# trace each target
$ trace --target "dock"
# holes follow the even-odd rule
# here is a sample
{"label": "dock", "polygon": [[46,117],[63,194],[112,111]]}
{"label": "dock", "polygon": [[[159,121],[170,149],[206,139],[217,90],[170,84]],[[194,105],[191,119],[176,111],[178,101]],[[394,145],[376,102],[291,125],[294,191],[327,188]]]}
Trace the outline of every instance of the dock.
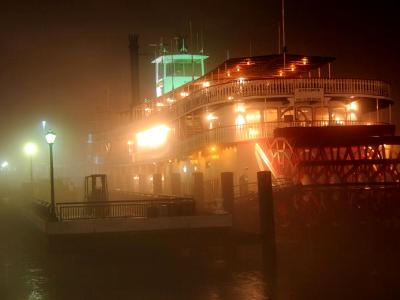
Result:
{"label": "dock", "polygon": [[180,231],[198,231],[204,229],[230,229],[232,226],[232,215],[222,211],[211,214],[197,214],[195,210],[193,200],[189,198],[180,199],[162,198],[149,200],[149,199],[142,200],[95,202],[79,202],[57,203],[55,216],[49,215],[49,207],[46,202],[35,201],[28,207],[22,210],[25,217],[38,229],[47,236],[65,236],[110,233],[164,233]]}

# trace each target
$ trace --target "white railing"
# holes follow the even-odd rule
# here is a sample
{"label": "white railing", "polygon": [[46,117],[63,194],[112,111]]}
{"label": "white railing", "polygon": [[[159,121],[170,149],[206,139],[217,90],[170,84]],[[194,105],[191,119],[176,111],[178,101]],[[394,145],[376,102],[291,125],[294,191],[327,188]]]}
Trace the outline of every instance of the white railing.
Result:
{"label": "white railing", "polygon": [[228,126],[211,129],[184,139],[179,139],[175,140],[173,150],[175,154],[179,154],[184,155],[193,151],[203,148],[207,146],[232,144],[236,143],[273,137],[275,128],[294,127],[314,127],[337,126],[364,125],[387,125],[387,123],[374,123],[358,121],[331,121],[320,120],[316,121],[307,121],[285,122],[269,122],[249,124]]}
{"label": "white railing", "polygon": [[[282,97],[293,97],[297,89],[309,89],[313,88],[323,89],[324,95],[328,97],[348,97],[353,96],[371,98],[379,98],[390,99],[390,85],[385,82],[377,80],[349,79],[336,79],[318,78],[296,79],[287,79],[282,78],[278,79],[249,80],[242,82],[234,81],[220,84],[216,84],[206,88],[202,88],[190,89],[183,87],[182,90],[188,91],[189,96],[184,97],[180,96],[180,89],[176,90],[135,108],[136,118],[138,119],[159,113],[169,117],[169,119],[174,119],[196,110],[204,106],[246,98],[259,97],[271,98]],[[168,100],[176,100],[171,104]]]}

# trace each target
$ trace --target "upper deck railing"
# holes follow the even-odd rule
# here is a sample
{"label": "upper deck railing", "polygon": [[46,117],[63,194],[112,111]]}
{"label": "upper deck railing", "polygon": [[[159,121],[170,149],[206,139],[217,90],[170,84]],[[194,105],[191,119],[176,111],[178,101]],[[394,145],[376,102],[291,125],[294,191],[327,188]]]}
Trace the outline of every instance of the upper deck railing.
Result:
{"label": "upper deck railing", "polygon": [[249,124],[225,126],[226,127],[220,127],[205,131],[182,140],[175,140],[174,147],[174,152],[184,155],[193,151],[204,148],[209,145],[218,145],[231,144],[274,137],[273,136],[275,128],[294,127],[315,127],[338,126],[363,125],[387,125],[387,123],[368,122],[358,121],[338,121],[319,120],[315,121],[306,121],[284,122],[264,122]]}
{"label": "upper deck railing", "polygon": [[195,86],[186,86],[169,93],[164,96],[153,100],[137,107],[135,111],[135,116],[137,120],[152,115],[161,113],[170,119],[175,119],[192,112],[202,107],[247,98],[254,98],[256,97],[269,98],[293,97],[297,89],[322,89],[325,97],[362,97],[369,98],[390,99],[390,85],[384,81],[359,79],[344,79],[312,78],[290,79],[281,78],[277,79],[248,80],[234,81],[217,84],[203,88],[199,85]]}

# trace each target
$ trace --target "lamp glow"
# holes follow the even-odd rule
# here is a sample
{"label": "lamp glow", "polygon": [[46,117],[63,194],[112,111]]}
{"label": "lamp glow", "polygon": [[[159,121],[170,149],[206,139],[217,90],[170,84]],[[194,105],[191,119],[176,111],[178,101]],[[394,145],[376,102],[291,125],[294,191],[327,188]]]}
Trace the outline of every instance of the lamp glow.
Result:
{"label": "lamp glow", "polygon": [[157,148],[165,144],[167,140],[168,134],[168,133],[170,129],[168,126],[164,125],[159,125],[161,126],[154,127],[150,129],[140,132],[136,134],[137,144],[139,148]]}
{"label": "lamp glow", "polygon": [[235,111],[238,113],[244,113],[246,110],[246,108],[244,104],[243,103],[239,103],[235,108]]}
{"label": "lamp glow", "polygon": [[37,146],[33,143],[27,143],[24,148],[24,151],[28,156],[32,156],[36,154],[37,152]]}
{"label": "lamp glow", "polygon": [[203,88],[210,87],[210,82],[208,81],[204,81],[202,84]]}
{"label": "lamp glow", "polygon": [[245,124],[246,122],[244,117],[242,117],[244,116],[240,114],[236,117],[235,122],[235,123],[237,126],[241,126]]}
{"label": "lamp glow", "polygon": [[212,113],[208,113],[210,114],[207,114],[206,119],[208,121],[210,121],[218,119],[219,118]]}
{"label": "lamp glow", "polygon": [[1,165],[1,168],[7,168],[9,165],[10,164],[6,161],[3,161]]}
{"label": "lamp glow", "polygon": [[355,101],[352,102],[347,105],[346,106],[347,110],[356,111],[358,110],[358,103]]}

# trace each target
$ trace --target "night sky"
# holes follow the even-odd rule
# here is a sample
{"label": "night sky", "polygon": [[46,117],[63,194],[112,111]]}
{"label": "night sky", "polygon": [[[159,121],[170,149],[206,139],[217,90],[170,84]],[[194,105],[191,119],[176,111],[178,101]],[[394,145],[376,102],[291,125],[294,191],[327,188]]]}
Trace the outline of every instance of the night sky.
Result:
{"label": "night sky", "polygon": [[[205,49],[210,58],[207,63],[207,70],[224,61],[228,48],[231,57],[248,55],[251,41],[254,55],[276,53],[278,48],[278,26],[280,18],[280,0],[212,1],[92,1],[10,1],[2,4],[0,11],[0,73],[1,129],[0,156],[7,152],[14,152],[32,135],[37,134],[41,119],[46,119],[59,134],[60,141],[66,145],[79,144],[95,117],[95,111],[103,109],[108,97],[113,111],[127,110],[130,99],[130,86],[128,34],[134,32],[140,34],[141,55],[141,97],[152,97],[154,93],[154,80],[153,67],[150,63],[154,50],[148,44],[157,43],[162,36],[165,40],[175,36],[188,34],[188,22],[191,20],[194,34],[203,31]],[[387,80],[392,83],[393,96],[398,99],[400,95],[399,56],[400,52],[397,9],[384,1],[351,1],[286,0],[287,47],[290,53],[333,56],[338,58],[332,69],[335,76],[357,77]]]}

